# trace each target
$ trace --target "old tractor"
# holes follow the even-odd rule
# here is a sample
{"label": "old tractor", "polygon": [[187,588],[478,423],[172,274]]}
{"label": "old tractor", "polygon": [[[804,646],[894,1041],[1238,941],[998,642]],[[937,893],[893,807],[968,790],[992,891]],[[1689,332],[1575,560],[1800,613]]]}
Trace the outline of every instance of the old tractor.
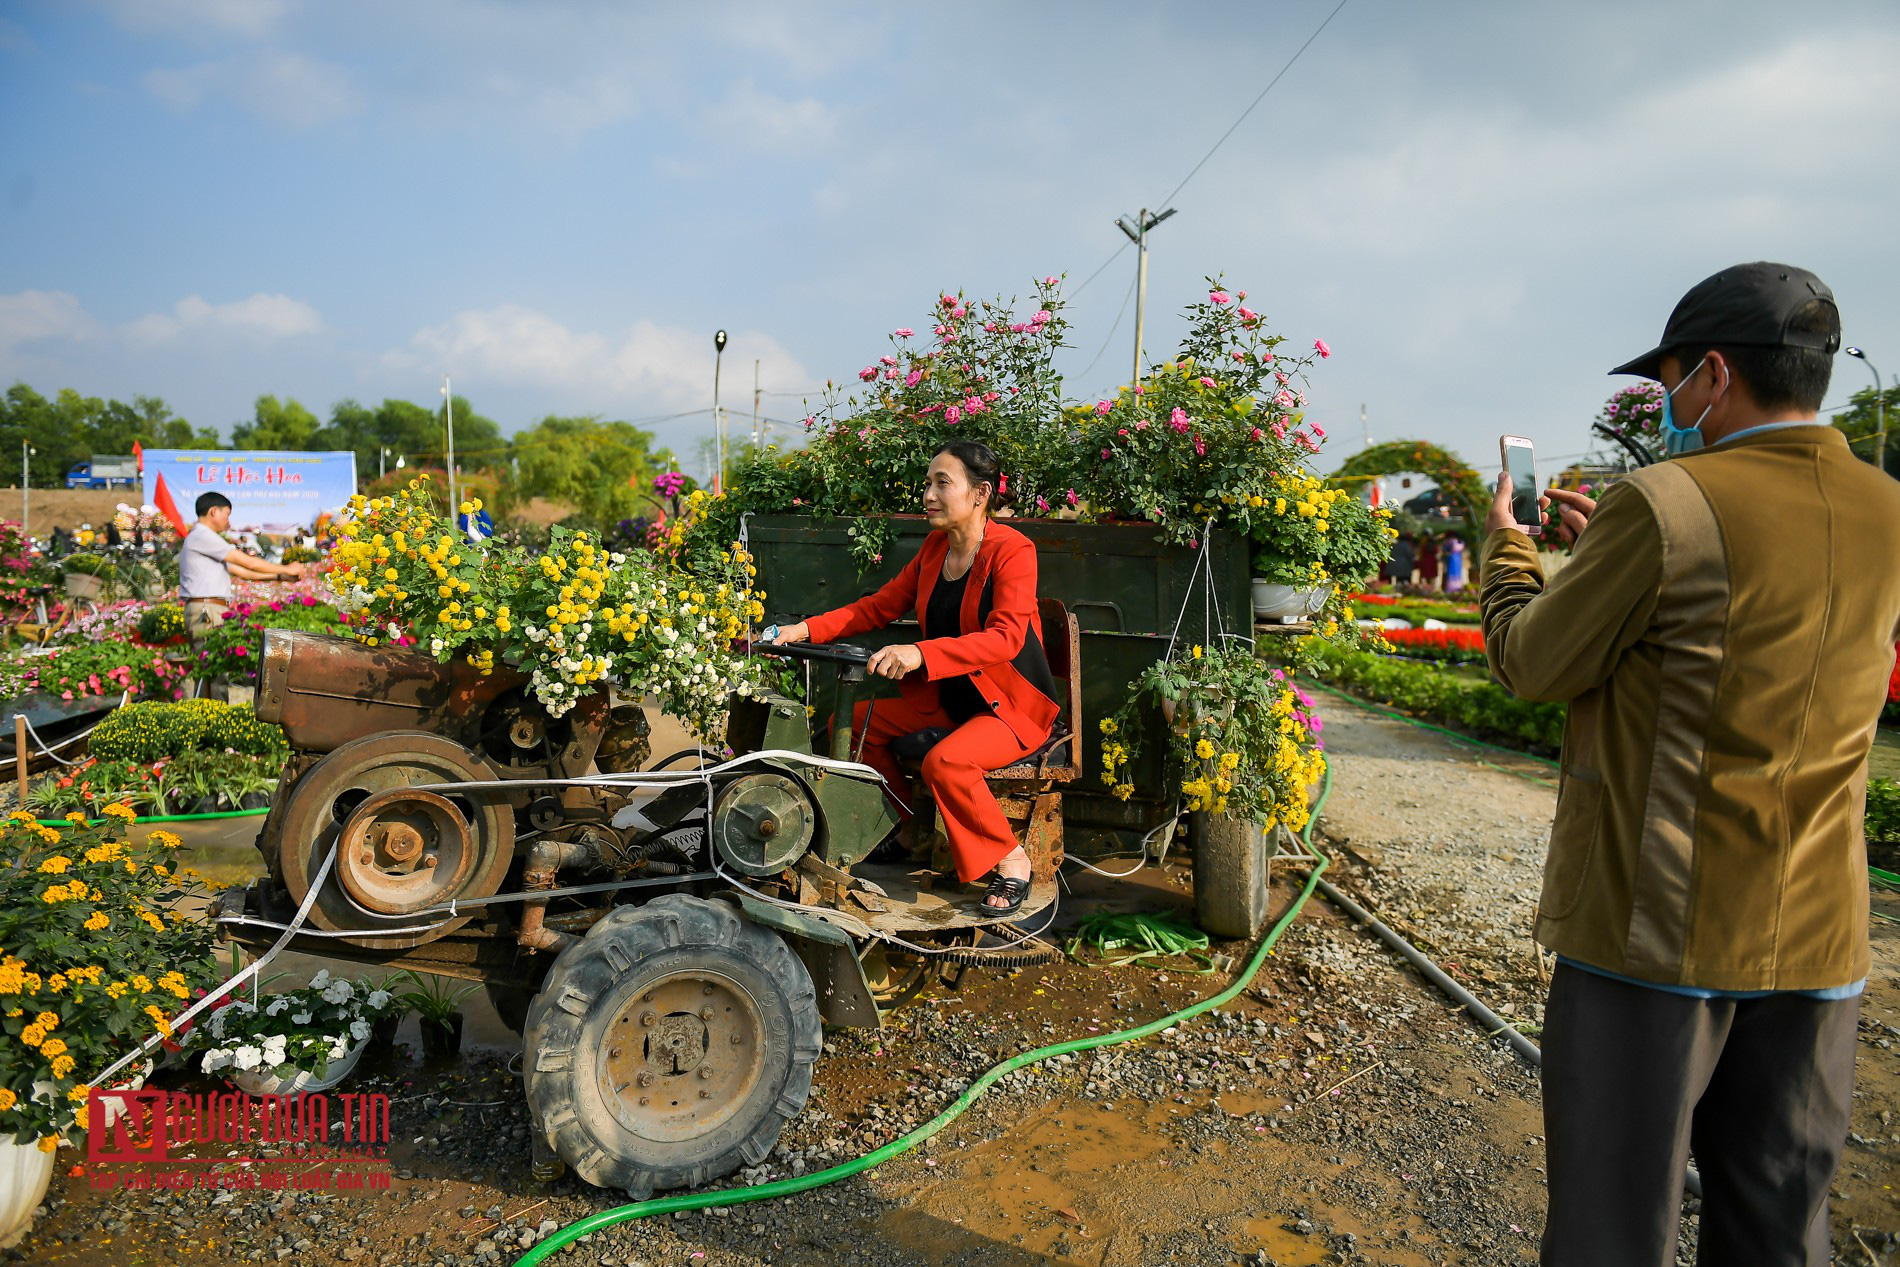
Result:
{"label": "old tractor", "polygon": [[[775,693],[732,697],[726,756],[691,748],[649,764],[649,722],[639,700],[603,691],[553,719],[508,671],[486,676],[412,652],[288,630],[266,634],[257,714],[283,727],[293,750],[259,840],[269,876],[224,898],[215,914],[232,937],[259,950],[293,929],[292,948],[480,981],[524,1040],[523,1072],[539,1176],[550,1177],[564,1164],[591,1183],[636,1194],[705,1181],[763,1159],[808,1096],[824,1023],[868,1026],[934,979],[952,979],[971,963],[1010,968],[1055,958],[1055,946],[1026,933],[1054,899],[1062,852],[1060,787],[1078,774],[1076,625],[1058,603],[1044,611],[1044,639],[1068,699],[1063,723],[1045,749],[991,780],[1033,858],[1036,886],[1008,925],[983,912],[981,888],[946,878],[939,833],[906,850],[891,838],[896,819],[877,773],[852,760],[847,725],[817,746],[805,704]],[[867,687],[863,647],[805,645],[781,650],[832,679],[839,700]]]}

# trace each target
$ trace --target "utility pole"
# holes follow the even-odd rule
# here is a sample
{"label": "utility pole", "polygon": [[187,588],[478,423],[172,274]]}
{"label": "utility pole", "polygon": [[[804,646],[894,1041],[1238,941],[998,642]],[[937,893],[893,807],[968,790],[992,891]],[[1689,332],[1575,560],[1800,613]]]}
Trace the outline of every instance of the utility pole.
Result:
{"label": "utility pole", "polygon": [[1884,458],[1886,443],[1886,428],[1884,416],[1884,390],[1877,369],[1863,350],[1857,347],[1849,347],[1845,349],[1846,354],[1862,360],[1873,374],[1875,386],[1875,400],[1877,411],[1877,431],[1875,465],[1877,470],[1885,472]]}
{"label": "utility pole", "polygon": [[441,391],[445,402],[445,412],[447,443],[448,512],[452,522],[458,513],[459,503],[456,487],[456,474],[453,441],[452,395],[449,375],[445,374]]}
{"label": "utility pole", "polygon": [[1362,427],[1362,439],[1363,447],[1370,448],[1371,443],[1367,421],[1367,412],[1366,405],[1362,403],[1360,414],[1360,419]]}
{"label": "utility pole", "polygon": [[763,448],[763,437],[761,429],[760,407],[761,403],[761,384],[760,379],[761,363],[760,359],[755,359],[755,377],[754,408],[752,430],[752,442],[755,449]]}
{"label": "utility pole", "polygon": [[1125,216],[1117,219],[1116,224],[1138,248],[1135,331],[1132,381],[1139,382],[1142,374],[1142,359],[1147,281],[1147,257],[1146,234],[1163,221],[1175,214],[1175,209],[1169,209],[1152,216],[1143,207],[1132,226]]}
{"label": "utility pole", "polygon": [[713,474],[713,484],[715,496],[723,492],[723,479],[726,453],[725,430],[719,402],[719,387],[723,350],[728,341],[727,331],[720,329],[715,332],[715,373],[713,389],[713,407],[716,439],[715,452],[715,470]]}
{"label": "utility pole", "polygon": [[22,437],[22,478],[21,482],[22,502],[22,514],[21,521],[23,548],[30,555],[30,456],[37,451],[31,448],[27,439]]}

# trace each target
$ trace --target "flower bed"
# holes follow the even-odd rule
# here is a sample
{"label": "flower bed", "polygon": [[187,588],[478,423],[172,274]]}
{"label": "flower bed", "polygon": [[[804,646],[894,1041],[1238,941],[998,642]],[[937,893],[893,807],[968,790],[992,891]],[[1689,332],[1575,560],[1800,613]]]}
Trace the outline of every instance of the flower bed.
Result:
{"label": "flower bed", "polygon": [[259,721],[250,708],[205,699],[175,702],[153,701],[132,704],[114,711],[93,730],[87,747],[90,754],[101,759],[152,762],[194,751],[228,751],[283,761],[290,750],[280,727]]}
{"label": "flower bed", "polygon": [[135,642],[109,640],[60,646],[45,654],[17,654],[0,658],[0,698],[16,698],[37,692],[65,699],[116,697],[127,691],[135,698],[175,699],[182,691],[185,669],[168,661],[162,649]]}
{"label": "flower bed", "polygon": [[1381,637],[1396,651],[1405,656],[1446,661],[1450,663],[1483,663],[1485,659],[1485,645],[1482,630],[1474,626],[1442,629],[1402,629],[1382,630]]}
{"label": "flower bed", "polygon": [[1316,658],[1316,676],[1352,688],[1357,693],[1411,713],[1483,736],[1528,746],[1553,755],[1561,746],[1566,709],[1563,704],[1526,702],[1491,683],[1474,680],[1445,667],[1413,663],[1362,652],[1341,653],[1327,649]]}
{"label": "flower bed", "polygon": [[142,815],[181,816],[260,808],[275,788],[284,763],[281,754],[264,756],[222,751],[187,751],[173,757],[152,761],[89,758],[75,767],[43,775],[30,787],[25,807],[38,819],[49,820],[76,811],[95,818],[105,804],[125,803]]}
{"label": "flower bed", "polygon": [[349,632],[336,608],[305,591],[294,596],[235,602],[222,613],[221,623],[206,631],[198,644],[195,674],[202,678],[218,678],[240,683],[257,683],[265,630],[275,628],[344,635]]}
{"label": "flower bed", "polygon": [[18,1143],[36,1142],[48,1152],[70,1128],[86,1129],[87,1078],[106,1068],[154,1033],[170,1038],[172,1017],[184,1001],[221,979],[214,956],[216,934],[210,923],[178,912],[180,902],[204,895],[179,877],[171,860],[178,838],[159,831],[139,845],[126,839],[133,812],[115,805],[102,825],[42,826],[20,812],[0,821],[0,1027],[0,1126]]}

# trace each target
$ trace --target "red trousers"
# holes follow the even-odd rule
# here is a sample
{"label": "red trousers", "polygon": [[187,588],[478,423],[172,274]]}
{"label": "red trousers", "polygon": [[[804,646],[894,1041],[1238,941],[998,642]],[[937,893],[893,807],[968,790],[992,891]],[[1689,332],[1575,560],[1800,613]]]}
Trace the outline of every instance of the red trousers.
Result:
{"label": "red trousers", "polygon": [[[933,727],[955,727],[951,734],[932,748],[922,763],[921,772],[942,816],[960,880],[971,882],[985,874],[1018,845],[1007,819],[984,780],[985,772],[1012,765],[1034,749],[1023,747],[1004,723],[987,712],[957,726],[942,709],[925,709],[901,698],[859,702],[853,734],[863,736],[862,760],[879,771],[894,790],[914,805],[908,778],[900,770],[888,745],[897,737]],[[907,806],[899,806],[900,816],[908,819]],[[868,709],[872,715],[867,733],[865,718]]]}

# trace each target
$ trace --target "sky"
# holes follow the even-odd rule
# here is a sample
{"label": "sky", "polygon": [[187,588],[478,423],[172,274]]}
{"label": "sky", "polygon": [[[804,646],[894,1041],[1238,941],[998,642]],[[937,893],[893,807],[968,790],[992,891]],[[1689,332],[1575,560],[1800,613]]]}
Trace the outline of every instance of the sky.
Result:
{"label": "sky", "polygon": [[[1135,253],[1112,222],[1145,207],[1178,211],[1150,237],[1146,349],[1163,356],[1181,333],[1180,311],[1218,273],[1295,346],[1330,345],[1311,377],[1309,414],[1332,434],[1321,470],[1370,440],[1431,439],[1488,469],[1503,431],[1532,437],[1543,467],[1591,448],[1588,425],[1613,387],[1607,368],[1653,345],[1680,293],[1726,264],[1764,258],[1810,267],[1835,289],[1846,331],[1890,377],[1900,369],[1897,240],[1900,7],[1874,0],[1803,6],[1736,0],[1416,3],[1338,0],[791,5],[735,0],[681,6],[551,0],[0,0],[0,384],[163,399],[189,420],[228,431],[264,392],[296,398],[322,416],[340,399],[437,401],[442,378],[510,433],[552,412],[637,420],[684,453],[710,432],[715,329],[729,330],[720,394],[735,435],[751,425],[755,361],[765,416],[795,421],[827,378],[847,383],[943,290],[1027,295],[1032,278],[1066,273],[1071,345],[1058,359],[1072,398],[1097,399],[1128,378]],[[1829,404],[1872,382],[1864,363],[1840,359]]]}

